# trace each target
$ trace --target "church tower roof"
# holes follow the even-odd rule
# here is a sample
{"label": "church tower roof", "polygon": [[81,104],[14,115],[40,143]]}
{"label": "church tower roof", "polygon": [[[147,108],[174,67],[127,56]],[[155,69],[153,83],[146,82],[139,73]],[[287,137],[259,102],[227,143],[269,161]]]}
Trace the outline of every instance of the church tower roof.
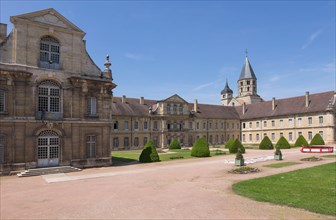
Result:
{"label": "church tower roof", "polygon": [[246,56],[244,65],[241,72],[239,79],[239,80],[246,79],[256,79],[256,77],[252,68],[250,64],[247,56]]}
{"label": "church tower roof", "polygon": [[234,94],[233,93],[233,92],[230,88],[229,89],[228,82],[226,79],[226,83],[224,88],[221,92],[222,95],[228,93]]}

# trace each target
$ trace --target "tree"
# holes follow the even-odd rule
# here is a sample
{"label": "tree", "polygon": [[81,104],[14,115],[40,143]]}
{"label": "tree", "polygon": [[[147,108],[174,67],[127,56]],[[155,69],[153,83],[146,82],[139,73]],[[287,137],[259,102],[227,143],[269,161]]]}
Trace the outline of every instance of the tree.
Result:
{"label": "tree", "polygon": [[274,148],[272,143],[268,136],[265,136],[259,145],[259,149],[268,150],[272,149]]}
{"label": "tree", "polygon": [[323,139],[319,133],[317,133],[313,138],[310,143],[310,145],[325,145],[325,143]]}
{"label": "tree", "polygon": [[297,147],[306,146],[308,146],[308,143],[305,138],[301,135],[297,138],[297,139],[294,145]]}
{"label": "tree", "polygon": [[175,137],[170,144],[169,147],[169,149],[181,149],[181,146],[179,142]]}
{"label": "tree", "polygon": [[231,144],[232,145],[234,141],[232,138],[228,138],[230,139],[226,142],[225,147],[226,148],[230,148]]}
{"label": "tree", "polygon": [[241,153],[245,153],[245,149],[244,147],[238,139],[235,139],[231,146],[229,148],[229,152],[232,153],[237,153],[238,151],[239,149]]}
{"label": "tree", "polygon": [[139,158],[139,162],[143,163],[158,162],[160,161],[160,159],[155,146],[154,145],[153,141],[149,140],[144,147],[144,148],[141,153]]}
{"label": "tree", "polygon": [[209,145],[205,137],[202,137],[197,140],[196,141],[193,146],[191,152],[191,156],[196,157],[209,157],[210,155]]}
{"label": "tree", "polygon": [[283,136],[282,135],[276,144],[276,146],[280,148],[281,149],[289,149],[290,147],[290,145],[286,138]]}

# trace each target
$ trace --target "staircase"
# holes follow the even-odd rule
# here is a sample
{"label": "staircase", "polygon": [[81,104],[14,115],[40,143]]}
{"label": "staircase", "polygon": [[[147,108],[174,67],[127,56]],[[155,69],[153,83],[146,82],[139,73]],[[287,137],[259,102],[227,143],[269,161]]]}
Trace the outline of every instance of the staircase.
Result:
{"label": "staircase", "polygon": [[18,177],[22,177],[37,176],[51,174],[63,173],[76,172],[81,171],[81,169],[69,166],[62,166],[58,167],[51,167],[45,168],[29,169],[17,174]]}

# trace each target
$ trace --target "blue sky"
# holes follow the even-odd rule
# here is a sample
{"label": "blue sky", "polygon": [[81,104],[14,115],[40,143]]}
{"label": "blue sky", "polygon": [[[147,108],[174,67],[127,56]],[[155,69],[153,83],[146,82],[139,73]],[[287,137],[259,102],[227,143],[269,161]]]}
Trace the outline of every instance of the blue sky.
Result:
{"label": "blue sky", "polygon": [[[88,52],[99,67],[104,68],[105,55],[110,54],[114,81],[118,86],[114,91],[115,96],[139,97],[143,96],[148,99],[164,99],[176,93],[189,102],[197,98],[201,103],[220,104],[220,92],[223,88],[227,78],[232,89],[237,96],[237,83],[244,60],[246,47],[250,62],[258,79],[258,94],[266,100],[276,97],[281,98],[304,95],[305,91],[313,93],[335,90],[336,79],[335,75],[335,1],[165,1],[23,1],[0,1],[1,22],[9,24],[9,16],[36,11],[52,7],[87,33],[85,37]],[[8,26],[8,33],[12,26]]]}

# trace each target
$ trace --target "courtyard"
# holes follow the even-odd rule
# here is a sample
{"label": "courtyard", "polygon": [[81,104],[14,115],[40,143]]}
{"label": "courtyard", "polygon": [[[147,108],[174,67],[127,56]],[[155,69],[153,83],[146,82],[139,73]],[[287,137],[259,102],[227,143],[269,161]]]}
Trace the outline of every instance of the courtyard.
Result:
{"label": "courtyard", "polygon": [[300,162],[289,166],[274,168],[267,166],[278,162],[269,159],[273,151],[248,150],[244,157],[253,163],[249,165],[259,168],[262,172],[242,175],[227,173],[235,166],[231,163],[236,155],[227,155],[198,159],[178,160],[148,164],[137,164],[125,166],[117,166],[87,169],[80,172],[64,174],[57,174],[25,178],[19,178],[15,176],[1,177],[1,219],[334,219],[334,216],[328,216],[314,213],[299,209],[262,202],[258,202],[235,194],[232,190],[232,185],[240,181],[330,163],[335,161],[335,157],[323,157],[324,160],[313,162],[299,160],[310,155],[300,153],[298,148],[283,150],[284,161]]}

